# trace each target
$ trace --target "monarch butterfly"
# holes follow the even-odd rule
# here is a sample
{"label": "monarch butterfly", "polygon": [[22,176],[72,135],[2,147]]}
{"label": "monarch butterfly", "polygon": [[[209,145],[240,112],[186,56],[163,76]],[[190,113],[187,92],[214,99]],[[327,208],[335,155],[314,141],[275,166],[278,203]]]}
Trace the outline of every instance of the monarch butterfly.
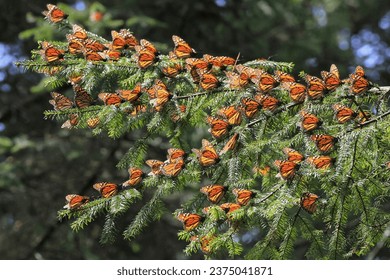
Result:
{"label": "monarch butterfly", "polygon": [[59,93],[55,92],[51,92],[50,94],[53,99],[48,101],[52,106],[53,104],[54,109],[58,111],[61,111],[73,108],[74,104],[69,98]]}
{"label": "monarch butterfly", "polygon": [[116,93],[99,93],[98,96],[99,99],[103,101],[105,105],[113,105],[118,106],[121,104],[122,100],[118,94]]}
{"label": "monarch butterfly", "polygon": [[239,64],[235,66],[235,67],[237,71],[240,75],[240,78],[244,80],[251,80],[256,79],[259,75],[261,70],[248,67],[241,64]]}
{"label": "monarch butterfly", "polygon": [[175,77],[182,72],[183,69],[180,63],[178,62],[174,62],[170,61],[169,64],[161,68],[162,73],[166,76],[171,78]]}
{"label": "monarch butterfly", "polygon": [[182,118],[180,114],[181,113],[185,113],[187,108],[186,105],[182,104],[177,106],[176,107],[177,111],[172,113],[170,117],[173,122],[177,122]]}
{"label": "monarch butterfly", "polygon": [[301,208],[308,212],[308,213],[313,214],[315,211],[317,207],[316,202],[317,201],[319,197],[315,194],[307,192],[306,192],[304,193],[303,193],[300,199],[300,204]]}
{"label": "monarch butterfly", "polygon": [[78,38],[73,35],[69,34],[66,35],[66,36],[68,43],[68,49],[69,53],[75,55],[79,54],[83,54],[83,51],[85,48],[82,40]]}
{"label": "monarch butterfly", "polygon": [[146,160],[146,164],[151,168],[151,172],[147,175],[151,176],[155,176],[160,175],[162,174],[161,167],[161,166],[165,163],[159,160],[149,159],[151,160]]}
{"label": "monarch butterfly", "polygon": [[238,133],[235,133],[226,143],[225,145],[220,152],[220,156],[221,155],[231,150],[235,149],[239,135]]}
{"label": "monarch butterfly", "polygon": [[244,74],[239,74],[232,71],[225,71],[225,74],[227,78],[227,83],[231,89],[240,89],[245,87],[249,82],[249,81],[248,77]]}
{"label": "monarch butterfly", "polygon": [[69,194],[65,196],[67,203],[63,208],[72,210],[75,209],[76,209],[85,204],[89,202],[90,198],[87,196],[83,196],[75,194]]}
{"label": "monarch butterfly", "polygon": [[236,201],[239,205],[243,206],[247,205],[252,198],[255,197],[256,193],[250,190],[238,188],[234,188],[232,191],[232,192],[236,197]]}
{"label": "monarch butterfly", "polygon": [[304,160],[304,156],[302,154],[295,150],[291,148],[286,147],[282,149],[284,150],[283,151],[287,157],[287,160],[295,163],[299,163]]}
{"label": "monarch butterfly", "polygon": [[338,140],[339,139],[330,135],[320,134],[318,135],[311,135],[311,140],[314,141],[317,147],[321,152],[326,153],[330,151]]}
{"label": "monarch butterfly", "polygon": [[103,57],[104,60],[110,60],[114,61],[119,60],[119,59],[121,56],[121,52],[119,50],[115,50],[111,48],[111,46],[108,47],[110,48],[98,53]]}
{"label": "monarch butterfly", "polygon": [[241,102],[243,105],[243,109],[246,116],[246,117],[250,119],[254,117],[258,111],[261,106],[261,104],[255,100],[254,100],[250,98],[243,98],[242,97]]}
{"label": "monarch butterfly", "polygon": [[68,17],[68,15],[66,14],[60,9],[55,5],[51,4],[47,4],[47,10],[43,11],[42,13],[49,22],[53,23],[57,23],[62,21]]}
{"label": "monarch butterfly", "polygon": [[85,41],[84,39],[84,46],[87,51],[97,52],[101,52],[108,48],[107,47],[101,43],[93,39],[89,38],[88,37]]}
{"label": "monarch butterfly", "polygon": [[132,111],[130,113],[131,116],[135,116],[139,113],[143,113],[146,112],[147,107],[145,106],[147,105],[142,104],[138,104],[134,106]]}
{"label": "monarch butterfly", "polygon": [[149,95],[150,101],[150,103],[154,108],[157,112],[161,111],[163,107],[172,97],[171,93],[168,90],[164,83],[160,80],[156,80],[154,85],[147,91]]}
{"label": "monarch butterfly", "polygon": [[207,61],[203,59],[197,58],[187,58],[185,61],[187,70],[190,71],[194,69],[203,69],[207,71],[210,70],[212,65]]}
{"label": "monarch butterfly", "polygon": [[234,65],[236,62],[237,61],[233,58],[225,56],[213,56],[206,54],[204,54],[203,57],[204,60],[216,67],[224,68],[230,65]]}
{"label": "monarch butterfly", "polygon": [[235,211],[240,208],[241,208],[241,205],[236,203],[224,203],[220,205],[219,205],[222,210],[227,214],[231,213]]}
{"label": "monarch butterfly", "polygon": [[95,183],[93,186],[94,189],[100,192],[101,196],[104,198],[108,198],[113,196],[117,194],[119,190],[119,186],[117,184],[113,183],[106,182],[102,182],[100,183]]}
{"label": "monarch butterfly", "polygon": [[218,87],[220,84],[219,80],[217,78],[214,74],[210,73],[202,73],[202,71],[196,70],[198,73],[200,77],[200,82],[199,80],[200,85],[203,90],[211,90]]}
{"label": "monarch butterfly", "polygon": [[141,69],[144,69],[155,63],[157,60],[156,54],[153,52],[151,52],[149,48],[144,47],[140,45],[138,45],[134,47],[136,52],[135,57],[135,59],[138,65]]}
{"label": "monarch butterfly", "polygon": [[88,38],[88,36],[85,29],[80,26],[76,24],[73,24],[72,27],[73,34],[72,35],[76,38],[82,40],[84,40]]}
{"label": "monarch butterfly", "polygon": [[179,58],[188,58],[188,57],[197,52],[192,48],[190,47],[188,43],[178,36],[173,34],[172,39],[174,43],[174,54]]}
{"label": "monarch butterfly", "polygon": [[74,86],[81,83],[81,82],[83,78],[81,74],[77,73],[73,72],[75,73],[71,73],[68,77],[70,83]]}
{"label": "monarch butterfly", "polygon": [[220,138],[226,135],[228,132],[230,128],[230,126],[229,122],[223,119],[216,118],[214,117],[208,116],[207,119],[207,121],[210,126],[209,132],[211,133],[213,137],[218,138]]}
{"label": "monarch butterfly", "polygon": [[79,123],[79,118],[78,114],[76,114],[72,113],[74,114],[69,114],[68,119],[62,124],[61,128],[71,129]]}
{"label": "monarch butterfly", "polygon": [[167,156],[168,161],[172,161],[183,158],[186,154],[184,150],[177,148],[169,148],[167,151],[168,155]]}
{"label": "monarch butterfly", "polygon": [[88,127],[92,129],[97,127],[100,122],[100,121],[99,117],[90,117],[92,118],[88,118],[86,122],[87,122]]}
{"label": "monarch butterfly", "polygon": [[301,129],[305,132],[308,132],[313,130],[317,128],[322,125],[322,121],[315,115],[307,112],[305,110],[301,110],[300,113],[300,114],[302,118],[300,125]]}
{"label": "monarch butterfly", "polygon": [[263,168],[256,166],[255,165],[252,169],[253,172],[256,173],[261,174],[263,176],[267,176],[269,174],[270,168],[269,166],[261,167]]}
{"label": "monarch butterfly", "polygon": [[219,162],[219,156],[216,151],[214,147],[208,140],[204,139],[202,139],[202,147],[199,151],[199,149],[192,149],[192,150],[196,155],[199,162],[201,166],[206,167],[213,165]]}
{"label": "monarch butterfly", "polygon": [[259,69],[258,73],[259,73],[257,77],[251,80],[258,86],[258,87],[262,93],[267,93],[271,90],[279,85],[279,82],[276,77],[270,74],[265,71]]}
{"label": "monarch butterfly", "polygon": [[206,185],[200,189],[200,192],[206,195],[208,199],[211,203],[216,204],[220,202],[227,190],[227,187],[220,185]]}
{"label": "monarch butterfly", "polygon": [[335,159],[328,156],[324,156],[312,156],[307,158],[307,162],[311,164],[317,169],[327,169],[332,166],[335,161]]}
{"label": "monarch butterfly", "polygon": [[276,69],[275,74],[280,82],[282,83],[287,82],[291,82],[291,83],[295,82],[295,78],[291,75],[287,73],[283,72],[279,70],[277,70]]}
{"label": "monarch butterfly", "polygon": [[78,85],[74,85],[73,87],[75,94],[74,98],[74,102],[78,108],[82,109],[87,107],[91,105],[94,101],[92,97],[88,92]]}
{"label": "monarch butterfly", "polygon": [[333,104],[332,107],[333,109],[336,113],[336,117],[339,123],[345,123],[350,120],[354,119],[358,114],[350,108],[343,105],[337,104]]}
{"label": "monarch butterfly", "polygon": [[260,93],[254,96],[255,100],[261,105],[262,109],[271,111],[271,112],[275,110],[281,103],[278,99],[269,95],[265,95]]}
{"label": "monarch butterfly", "polygon": [[128,30],[126,29],[122,29],[118,32],[114,30],[111,31],[112,41],[111,46],[112,44],[112,49],[116,50],[120,50],[124,49],[133,48],[137,45],[139,45],[139,43],[135,36]]}
{"label": "monarch butterfly", "polygon": [[65,51],[60,49],[55,48],[53,45],[45,41],[44,41],[42,42],[41,43],[41,48],[40,52],[42,59],[50,63],[53,62],[61,61],[64,59],[64,55]]}
{"label": "monarch butterfly", "polygon": [[299,165],[296,163],[292,161],[286,160],[275,160],[273,164],[279,168],[279,173],[277,176],[283,178],[281,179],[287,180],[291,179],[295,176],[295,172],[299,169]]}
{"label": "monarch butterfly", "polygon": [[300,83],[294,82],[282,82],[281,85],[281,87],[287,90],[288,90],[290,98],[294,103],[301,103],[305,100],[306,94],[306,86]]}
{"label": "monarch butterfly", "polygon": [[359,95],[364,93],[372,87],[372,85],[368,79],[366,78],[365,73],[363,67],[359,66],[357,66],[355,70],[355,73],[349,75],[350,89],[349,87],[350,93],[351,93],[355,95]]}
{"label": "monarch butterfly", "polygon": [[328,91],[332,91],[334,90],[342,84],[342,81],[340,80],[339,73],[337,66],[334,64],[333,63],[330,67],[330,72],[325,71],[321,71],[321,75],[324,82],[325,86]]}
{"label": "monarch butterfly", "polygon": [[241,116],[241,112],[234,106],[228,106],[230,107],[225,107],[220,109],[217,114],[227,119],[227,120],[230,125],[240,125],[242,120]]}
{"label": "monarch butterfly", "polygon": [[166,162],[163,163],[160,168],[163,175],[170,177],[176,177],[182,170],[185,164],[183,159],[182,158],[178,158],[178,159]]}
{"label": "monarch butterfly", "polygon": [[106,59],[102,52],[98,52],[90,50],[88,50],[84,49],[83,52],[84,58],[88,61],[105,61]]}
{"label": "monarch butterfly", "polygon": [[192,241],[196,241],[195,240],[200,242],[201,250],[204,254],[209,254],[211,252],[210,243],[214,238],[215,240],[215,236],[213,235],[209,237],[206,234],[204,237],[203,235],[200,239],[196,236],[192,236],[190,240]]}
{"label": "monarch butterfly", "polygon": [[144,172],[139,168],[136,168],[132,167],[128,169],[129,177],[130,178],[121,185],[124,187],[132,187],[136,186],[141,183],[143,179],[145,176]]}
{"label": "monarch butterfly", "polygon": [[324,83],[320,78],[306,74],[304,77],[305,80],[307,84],[307,94],[310,99],[315,100],[323,98],[324,95],[327,91],[326,87]]}
{"label": "monarch butterfly", "polygon": [[138,100],[142,93],[142,90],[141,83],[137,83],[133,89],[131,90],[123,90],[121,89],[116,91],[117,93],[123,100],[133,103]]}
{"label": "monarch butterfly", "polygon": [[183,223],[184,230],[189,231],[190,231],[196,228],[200,223],[204,221],[204,217],[203,217],[200,215],[193,213],[181,213],[177,215],[177,219]]}

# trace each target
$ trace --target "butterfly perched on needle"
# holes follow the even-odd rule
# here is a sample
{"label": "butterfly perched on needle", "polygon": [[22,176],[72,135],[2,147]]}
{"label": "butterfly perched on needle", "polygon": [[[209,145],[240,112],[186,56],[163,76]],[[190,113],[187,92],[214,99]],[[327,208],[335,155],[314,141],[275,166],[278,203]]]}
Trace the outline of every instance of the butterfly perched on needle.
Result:
{"label": "butterfly perched on needle", "polygon": [[109,105],[119,106],[122,102],[123,101],[121,97],[116,93],[109,93],[103,92],[105,93],[100,93],[98,94],[98,98],[104,102],[104,105],[111,106]]}
{"label": "butterfly perched on needle", "polygon": [[235,188],[231,190],[233,191],[232,192],[235,196],[236,197],[236,201],[239,205],[244,206],[248,204],[252,198],[256,196],[256,193],[250,190],[246,189],[239,188]]}
{"label": "butterfly perched on needle", "polygon": [[272,96],[260,93],[259,93],[254,96],[254,97],[256,101],[260,104],[263,110],[268,110],[272,112],[273,111],[282,103],[279,100]]}
{"label": "butterfly perched on needle", "polygon": [[109,198],[115,195],[119,192],[120,186],[114,183],[106,182],[102,182],[98,183],[93,184],[93,188],[99,192],[103,198]]}
{"label": "butterfly perched on needle", "polygon": [[307,86],[307,96],[312,100],[318,100],[323,98],[324,96],[328,91],[325,85],[325,84],[320,78],[306,74],[304,77],[305,82],[306,80]]}
{"label": "butterfly perched on needle", "polygon": [[212,65],[212,66],[224,69],[225,68],[228,66],[233,66],[236,62],[237,61],[233,58],[225,56],[214,56],[206,54],[204,54],[203,57],[203,59]]}
{"label": "butterfly perched on needle", "polygon": [[278,166],[279,172],[277,176],[278,177],[280,177],[285,180],[289,180],[293,178],[294,177],[296,172],[299,168],[299,165],[296,163],[292,161],[286,160],[276,160],[275,159],[274,164],[277,168]]}
{"label": "butterfly perched on needle", "polygon": [[67,203],[63,208],[72,210],[75,209],[76,209],[89,202],[90,200],[91,199],[87,196],[85,196],[74,194],[67,194],[65,198],[67,202]]}
{"label": "butterfly perched on needle", "polygon": [[224,203],[218,206],[227,214],[229,214],[241,208],[241,205],[237,203],[236,203],[226,202],[228,203]]}
{"label": "butterfly perched on needle", "polygon": [[60,9],[55,5],[51,4],[47,4],[47,10],[43,11],[42,13],[49,22],[54,23],[58,23],[64,20],[69,16],[66,14]]}
{"label": "butterfly perched on needle", "polygon": [[261,107],[261,104],[257,101],[251,98],[249,98],[245,97],[241,99],[241,102],[243,106],[241,107],[244,112],[246,117],[249,119],[253,119]]}
{"label": "butterfly perched on needle", "polygon": [[61,111],[62,111],[73,108],[74,106],[74,104],[72,100],[65,96],[59,93],[55,92],[51,92],[50,94],[52,98],[49,102],[54,108],[54,110]]}
{"label": "butterfly perched on needle", "polygon": [[306,93],[307,89],[306,86],[300,83],[294,82],[282,82],[281,85],[281,87],[289,92],[289,96],[291,100],[295,103],[303,103],[306,97]]}
{"label": "butterfly perched on needle", "polygon": [[139,43],[136,37],[127,29],[122,29],[118,32],[114,30],[111,31],[112,41],[111,45],[112,49],[116,50],[129,49],[129,48],[134,49]]}
{"label": "butterfly perched on needle", "polygon": [[144,171],[143,173],[142,169],[134,167],[130,167],[128,170],[129,175],[129,179],[123,183],[122,184],[123,187],[134,187],[140,184],[145,176]]}
{"label": "butterfly perched on needle", "polygon": [[224,186],[215,184],[211,185],[209,185],[203,186],[200,190],[200,192],[206,195],[208,200],[212,203],[215,204],[219,203],[223,197],[226,192],[228,188]]}
{"label": "butterfly perched on needle", "polygon": [[147,90],[148,95],[150,100],[149,102],[157,112],[160,112],[163,108],[166,103],[173,97],[171,93],[169,92],[167,87],[161,80],[157,79],[152,87]]}
{"label": "butterfly perched on needle", "polygon": [[185,165],[185,163],[183,159],[181,158],[180,158],[173,160],[169,160],[163,163],[160,168],[162,174],[169,177],[176,177],[182,170]]}
{"label": "butterfly perched on needle", "polygon": [[348,107],[344,105],[338,104],[333,104],[332,107],[335,112],[335,114],[336,118],[339,123],[345,123],[357,117],[359,115],[355,111]]}
{"label": "butterfly perched on needle", "polygon": [[64,60],[64,57],[65,51],[61,49],[59,49],[55,47],[50,43],[46,41],[42,41],[44,42],[41,42],[41,48],[40,52],[42,59],[50,63]]}
{"label": "butterfly perched on needle", "polygon": [[172,39],[174,43],[174,49],[173,51],[177,58],[187,58],[192,56],[192,55],[196,53],[196,51],[192,48],[189,45],[185,40],[180,37],[176,35],[174,35],[173,34]]}
{"label": "butterfly perched on needle", "polygon": [[143,90],[141,86],[141,83],[137,83],[134,87],[133,89],[120,89],[116,90],[116,92],[122,99],[131,103],[133,103],[137,101],[143,92]]}
{"label": "butterfly perched on needle", "polygon": [[146,163],[151,169],[150,173],[147,175],[151,176],[155,176],[160,175],[162,174],[161,167],[164,163],[163,161],[153,159],[149,159],[150,160],[146,160],[145,164]]}
{"label": "butterfly perched on needle", "polygon": [[258,69],[256,78],[252,79],[252,80],[257,86],[262,93],[267,93],[279,85],[279,81],[277,76],[274,76],[265,71]]}
{"label": "butterfly perched on needle", "polygon": [[334,90],[342,84],[342,81],[340,80],[339,73],[337,66],[334,64],[333,63],[330,67],[330,71],[329,72],[325,71],[321,71],[321,76],[324,82],[325,86],[328,91],[332,91]]}
{"label": "butterfly perched on needle", "polygon": [[369,81],[365,75],[365,72],[362,66],[357,66],[354,73],[350,74],[349,77],[348,82],[350,83],[349,92],[355,95],[360,95],[365,93],[366,92],[372,87],[372,83]]}
{"label": "butterfly perched on needle", "polygon": [[302,209],[303,209],[310,214],[312,214],[316,211],[317,205],[316,203],[319,197],[315,194],[307,192],[303,193],[300,199],[300,205]]}
{"label": "butterfly perched on needle", "polygon": [[324,155],[320,156],[310,156],[305,160],[317,169],[322,169],[324,170],[329,168],[334,164],[335,160],[336,159],[329,156]]}
{"label": "butterfly perched on needle", "polygon": [[204,217],[195,213],[179,213],[176,217],[177,219],[183,223],[184,230],[189,231],[193,230],[194,229],[200,225],[204,220]]}
{"label": "butterfly perched on needle", "polygon": [[80,86],[76,84],[72,86],[75,93],[74,100],[75,106],[81,109],[91,106],[94,102],[94,100],[92,96],[84,89]]}
{"label": "butterfly perched on needle", "polygon": [[238,138],[239,138],[239,134],[237,133],[235,133],[226,143],[222,149],[221,150],[219,154],[222,155],[229,151],[234,150],[237,144]]}
{"label": "butterfly perched on needle", "polygon": [[186,155],[186,152],[184,150],[177,148],[169,148],[167,151],[167,157],[168,161],[174,161],[179,159],[183,159]]}
{"label": "butterfly perched on needle", "polygon": [[206,139],[202,139],[202,145],[201,149],[192,149],[192,150],[196,155],[199,162],[201,166],[206,167],[213,165],[219,162],[220,158],[213,145]]}
{"label": "butterfly perched on needle", "polygon": [[154,45],[150,42],[145,39],[141,39],[140,41],[140,45],[136,45],[134,48],[136,52],[134,56],[135,59],[139,67],[139,68],[144,69],[150,66],[156,62],[158,61],[158,52]]}
{"label": "butterfly perched on needle", "polygon": [[210,116],[207,117],[207,122],[210,126],[209,132],[211,133],[213,137],[217,138],[217,139],[222,137],[226,135],[228,132],[231,126],[230,126],[229,122],[224,119]]}
{"label": "butterfly perched on needle", "polygon": [[316,135],[311,135],[311,140],[315,143],[317,147],[320,152],[325,153],[329,152],[333,147],[334,149],[335,144],[338,140],[339,139],[330,135],[322,134],[318,134]]}
{"label": "butterfly perched on needle", "polygon": [[283,153],[287,156],[287,160],[295,163],[299,163],[303,161],[305,157],[300,153],[294,149],[286,147],[284,148],[283,149]]}
{"label": "butterfly perched on needle", "polygon": [[318,128],[318,127],[322,125],[323,122],[315,115],[307,112],[308,111],[302,110],[300,111],[301,119],[300,125],[301,129],[305,132],[308,132]]}

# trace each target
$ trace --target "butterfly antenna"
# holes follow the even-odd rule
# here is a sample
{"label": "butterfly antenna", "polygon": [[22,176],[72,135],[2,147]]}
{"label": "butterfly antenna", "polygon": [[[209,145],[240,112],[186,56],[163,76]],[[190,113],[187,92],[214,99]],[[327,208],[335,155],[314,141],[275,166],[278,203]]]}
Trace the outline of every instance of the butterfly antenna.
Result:
{"label": "butterfly antenna", "polygon": [[239,52],[236,58],[235,62],[233,66],[233,71],[234,71],[238,61],[240,57],[240,52]]}

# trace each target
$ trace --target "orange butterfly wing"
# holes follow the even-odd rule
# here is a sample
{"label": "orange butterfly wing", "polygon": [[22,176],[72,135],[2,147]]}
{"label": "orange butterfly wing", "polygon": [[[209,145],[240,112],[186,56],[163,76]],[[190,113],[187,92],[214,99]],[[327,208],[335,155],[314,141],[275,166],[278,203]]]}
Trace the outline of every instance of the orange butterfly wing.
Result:
{"label": "orange butterfly wing", "polygon": [[311,141],[312,139],[315,143],[317,147],[321,152],[326,153],[330,151],[334,146],[338,139],[330,135],[320,134],[318,135],[311,135]]}
{"label": "orange butterfly wing", "polygon": [[70,209],[70,210],[79,208],[81,206],[89,202],[89,197],[87,196],[83,196],[75,194],[70,194],[65,196],[65,198],[68,203],[63,207],[66,209]]}
{"label": "orange butterfly wing", "polygon": [[177,215],[177,219],[183,223],[184,229],[184,230],[189,231],[190,231],[196,228],[204,219],[204,217],[194,213],[181,213]]}
{"label": "orange butterfly wing", "polygon": [[307,94],[310,99],[314,100],[321,99],[327,91],[324,83],[320,78],[306,74],[304,78],[307,84]]}
{"label": "orange butterfly wing", "polygon": [[258,111],[260,107],[261,106],[259,102],[250,98],[243,98],[242,97],[241,102],[243,105],[243,109],[246,116],[246,117],[250,119],[254,117]]}
{"label": "orange butterfly wing", "polygon": [[103,101],[105,105],[112,105],[119,106],[117,105],[121,104],[122,100],[118,94],[114,93],[99,93],[97,97]]}
{"label": "orange butterfly wing", "polygon": [[223,197],[227,189],[228,188],[221,185],[208,185],[203,187],[200,190],[201,193],[206,194],[208,199],[211,203],[216,204],[220,202],[220,201]]}
{"label": "orange butterfly wing", "polygon": [[53,99],[48,101],[52,106],[53,104],[54,109],[60,111],[61,111],[73,108],[74,104],[73,104],[72,100],[61,94],[56,92],[50,92],[51,96]]}
{"label": "orange butterfly wing", "polygon": [[221,138],[221,137],[226,135],[228,132],[230,128],[230,126],[229,122],[225,121],[226,120],[216,118],[209,116],[207,118],[207,122],[209,123],[210,127],[210,131],[213,137],[217,138]]}
{"label": "orange butterfly wing", "polygon": [[255,194],[252,190],[243,189],[236,188],[232,190],[233,193],[236,197],[236,201],[239,205],[244,206],[248,204],[251,199],[255,196]]}
{"label": "orange butterfly wing", "polygon": [[215,164],[220,161],[219,160],[219,156],[216,151],[214,147],[208,140],[204,139],[202,141],[202,147],[200,150],[196,149],[192,149],[192,150],[197,156],[199,162],[203,167],[207,167]]}
{"label": "orange butterfly wing", "polygon": [[195,50],[190,47],[188,43],[178,36],[173,34],[172,39],[174,43],[174,54],[179,58],[187,58],[191,56],[192,54],[196,53]]}
{"label": "orange butterfly wing", "polygon": [[302,118],[301,125],[300,125],[303,131],[308,132],[313,130],[317,128],[321,125],[322,125],[322,121],[316,116],[303,110],[300,113],[300,114]]}
{"label": "orange butterfly wing", "polygon": [[60,9],[55,5],[51,4],[47,4],[47,9],[49,9],[42,12],[46,19],[51,22],[53,23],[57,23],[62,21],[68,17],[68,15],[66,14]]}
{"label": "orange butterfly wing", "polygon": [[140,168],[134,168],[132,167],[128,169],[129,175],[129,180],[128,180],[122,184],[125,187],[132,187],[137,185],[141,183],[143,179],[145,174],[143,172]]}
{"label": "orange butterfly wing", "polygon": [[306,211],[311,214],[313,214],[315,211],[317,207],[316,202],[317,201],[319,197],[315,194],[306,192],[307,193],[303,193],[300,200],[300,206]]}
{"label": "orange butterfly wing", "polygon": [[161,167],[164,163],[164,162],[157,160],[152,159],[150,160],[146,160],[146,164],[151,168],[151,172],[147,175],[151,175],[154,176],[162,174]]}
{"label": "orange butterfly wing", "polygon": [[345,123],[350,120],[354,119],[358,114],[350,108],[343,105],[338,104],[334,104],[332,107],[333,109],[336,113],[336,117],[339,123]]}
{"label": "orange butterfly wing", "polygon": [[221,155],[231,150],[235,149],[239,135],[238,133],[235,133],[227,142],[220,152],[220,156]]}
{"label": "orange butterfly wing", "polygon": [[335,159],[328,156],[313,156],[307,158],[307,162],[311,164],[317,169],[327,169],[332,166],[333,162],[334,164]]}
{"label": "orange butterfly wing", "polygon": [[224,203],[220,205],[221,209],[225,211],[226,214],[228,214],[236,210],[241,208],[241,205],[236,203]]}
{"label": "orange butterfly wing", "polygon": [[302,154],[295,150],[287,147],[283,149],[283,152],[286,154],[288,162],[289,161],[291,161],[295,163],[299,163],[304,160],[304,156]]}
{"label": "orange butterfly wing", "polygon": [[286,160],[283,161],[279,160],[275,160],[274,163],[279,169],[279,174],[283,179],[287,180],[291,179],[295,176],[295,172],[298,168],[300,166],[296,163],[292,161]]}
{"label": "orange butterfly wing", "polygon": [[118,95],[124,100],[132,103],[138,100],[142,93],[142,90],[141,83],[137,83],[133,89],[131,90],[117,90]]}
{"label": "orange butterfly wing", "polygon": [[328,91],[332,91],[334,90],[342,84],[342,83],[339,76],[339,72],[337,66],[334,64],[332,64],[330,68],[330,72],[325,71],[321,71],[321,75],[324,82],[325,86]]}
{"label": "orange butterfly wing", "polygon": [[103,183],[97,183],[93,185],[93,188],[98,191],[99,191],[103,198],[108,198],[113,196],[117,194],[119,190],[119,186],[117,184],[105,182],[101,182]]}

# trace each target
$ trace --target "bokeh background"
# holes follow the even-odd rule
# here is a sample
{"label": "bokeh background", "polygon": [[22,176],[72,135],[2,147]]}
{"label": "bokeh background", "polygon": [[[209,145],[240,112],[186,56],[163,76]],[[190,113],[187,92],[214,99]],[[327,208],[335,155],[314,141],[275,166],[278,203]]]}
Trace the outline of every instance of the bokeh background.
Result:
{"label": "bokeh background", "polygon": [[[45,22],[41,13],[46,7],[47,0],[22,0],[12,1],[0,0],[0,7],[0,127],[0,259],[200,259],[202,255],[184,256],[182,251],[186,244],[177,240],[177,230],[181,228],[180,223],[173,221],[169,213],[180,206],[177,197],[170,198],[166,204],[168,213],[131,243],[123,240],[119,229],[116,241],[109,245],[102,245],[99,240],[104,217],[77,234],[71,230],[69,221],[58,221],[57,212],[65,203],[64,195],[70,193],[89,193],[93,182],[106,180],[122,182],[128,171],[116,169],[115,165],[133,143],[136,135],[129,135],[113,140],[102,134],[94,138],[89,131],[60,129],[61,123],[43,119],[43,111],[51,108],[49,91],[44,87],[44,76],[16,67],[14,62],[29,59],[30,51],[38,46],[37,40],[64,40],[64,33],[57,30]],[[364,66],[370,80],[381,85],[390,85],[390,1],[350,0],[343,1],[333,0],[180,0],[118,0],[53,2],[70,14],[69,20],[109,39],[111,29],[129,28],[139,38],[145,38],[155,43],[163,53],[173,48],[171,37],[173,33],[185,39],[199,53],[237,57],[239,52],[241,61],[263,58],[295,63],[294,76],[302,71],[319,76],[321,70],[328,70],[332,62],[338,66],[341,76],[345,77],[358,65]],[[121,219],[118,228],[124,229],[144,201],[140,201],[133,211]],[[69,89],[65,87],[57,90],[61,92]],[[297,259],[304,258],[298,254]]]}

